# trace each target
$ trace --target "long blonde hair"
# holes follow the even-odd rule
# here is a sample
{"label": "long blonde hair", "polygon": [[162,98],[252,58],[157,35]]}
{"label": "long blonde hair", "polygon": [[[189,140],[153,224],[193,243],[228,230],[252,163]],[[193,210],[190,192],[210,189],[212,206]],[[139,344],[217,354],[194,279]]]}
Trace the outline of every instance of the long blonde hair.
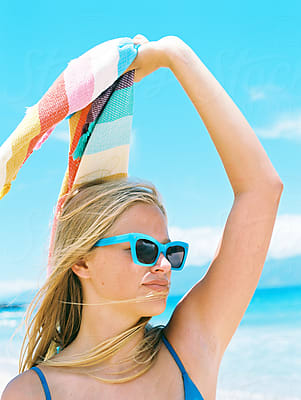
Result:
{"label": "long blonde hair", "polygon": [[[58,346],[63,349],[69,345],[77,336],[81,323],[83,300],[81,284],[79,279],[70,267],[82,259],[92,250],[94,244],[105,235],[124,211],[137,202],[158,206],[165,217],[166,212],[161,200],[161,196],[152,183],[126,178],[108,181],[104,180],[97,180],[73,189],[66,199],[58,218],[53,245],[53,249],[51,261],[52,272],[27,309],[26,318],[26,334],[22,345],[19,364],[20,373],[38,364],[53,366],[73,367],[96,366],[114,354],[139,332],[143,331],[143,339],[136,348],[131,359],[141,366],[138,372],[124,378],[112,379],[98,378],[105,382],[125,382],[140,376],[150,368],[155,360],[160,347],[163,325],[153,327],[148,323],[151,317],[142,317],[136,324],[120,334],[105,341],[73,361],[66,361],[52,360]],[[140,301],[136,298],[129,300]],[[133,370],[133,367],[125,371]]]}

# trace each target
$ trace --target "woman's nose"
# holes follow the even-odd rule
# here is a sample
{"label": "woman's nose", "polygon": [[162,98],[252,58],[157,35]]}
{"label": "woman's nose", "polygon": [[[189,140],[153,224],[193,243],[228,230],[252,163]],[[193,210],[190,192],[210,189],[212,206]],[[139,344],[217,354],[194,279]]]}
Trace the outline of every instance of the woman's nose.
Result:
{"label": "woman's nose", "polygon": [[171,264],[163,254],[164,253],[161,253],[158,259],[156,264],[155,265],[150,268],[152,268],[156,270],[160,269],[161,270],[165,272],[169,272],[171,269]]}

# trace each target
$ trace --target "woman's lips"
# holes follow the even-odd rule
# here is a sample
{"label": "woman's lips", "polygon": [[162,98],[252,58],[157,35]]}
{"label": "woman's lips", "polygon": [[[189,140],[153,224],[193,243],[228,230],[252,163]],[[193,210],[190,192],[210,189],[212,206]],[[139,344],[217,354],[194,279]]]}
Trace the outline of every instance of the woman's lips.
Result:
{"label": "woman's lips", "polygon": [[169,286],[167,285],[149,284],[143,284],[143,286],[145,286],[151,289],[158,291],[167,291],[169,290]]}

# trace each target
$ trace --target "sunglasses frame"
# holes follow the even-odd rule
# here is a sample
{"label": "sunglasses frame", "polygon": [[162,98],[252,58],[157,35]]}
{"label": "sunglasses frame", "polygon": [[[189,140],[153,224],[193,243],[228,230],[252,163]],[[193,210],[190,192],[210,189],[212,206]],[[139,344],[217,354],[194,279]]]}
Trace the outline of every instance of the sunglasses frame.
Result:
{"label": "sunglasses frame", "polygon": [[[132,258],[135,264],[148,267],[155,265],[161,253],[163,253],[164,257],[167,258],[166,256],[167,248],[175,246],[180,246],[184,248],[184,255],[182,263],[179,268],[171,267],[172,270],[176,270],[178,271],[183,269],[187,257],[189,245],[188,243],[180,241],[172,241],[165,244],[162,244],[152,237],[148,235],[140,233],[130,233],[101,239],[95,243],[94,247],[99,247],[111,245],[126,242],[130,242],[131,252]],[[136,250],[136,242],[140,239],[145,239],[150,241],[157,245],[158,249],[158,253],[156,258],[153,263],[147,264],[140,262],[137,257]]]}

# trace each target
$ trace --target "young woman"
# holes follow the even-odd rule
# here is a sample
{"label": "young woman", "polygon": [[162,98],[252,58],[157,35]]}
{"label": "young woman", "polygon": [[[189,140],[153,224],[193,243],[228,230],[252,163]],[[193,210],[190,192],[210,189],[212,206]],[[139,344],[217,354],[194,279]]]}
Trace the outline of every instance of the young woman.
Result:
{"label": "young woman", "polygon": [[258,139],[237,107],[190,47],[178,37],[170,36],[151,42],[139,34],[133,39],[140,44],[137,57],[128,70],[135,69],[135,83],[160,67],[170,68],[188,95],[205,124],[223,163],[234,193],[234,201],[218,248],[207,273],[180,301],[166,326],[153,327],[147,323],[151,317],[164,311],[173,271],[182,268],[187,254],[187,245],[182,242],[170,242],[166,213],[155,187],[149,183],[124,179],[106,182],[96,181],[72,191],[63,207],[57,226],[52,260],[53,271],[32,307],[38,306],[27,333],[27,347],[23,348],[20,363],[20,374],[10,382],[3,393],[2,400],[17,399],[101,399],[214,400],[220,363],[224,353],[246,310],[257,286],[269,246],[283,185]]}

